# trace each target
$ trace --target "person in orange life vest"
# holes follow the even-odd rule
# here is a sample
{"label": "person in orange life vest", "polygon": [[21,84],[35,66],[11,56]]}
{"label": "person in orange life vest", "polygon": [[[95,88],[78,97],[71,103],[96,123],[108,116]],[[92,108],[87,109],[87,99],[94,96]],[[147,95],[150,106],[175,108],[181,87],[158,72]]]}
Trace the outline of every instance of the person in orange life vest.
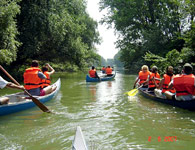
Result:
{"label": "person in orange life vest", "polygon": [[104,65],[101,70],[103,74],[104,73],[105,73],[106,68],[105,67]]}
{"label": "person in orange life vest", "polygon": [[155,94],[157,97],[166,98],[165,92],[168,91],[172,93],[175,93],[176,92],[174,88],[170,89],[168,89],[168,86],[171,81],[174,77],[175,75],[173,73],[173,68],[172,66],[168,66],[166,69],[166,74],[164,74],[162,79],[161,80],[159,84],[156,83],[156,80],[153,79],[154,84],[155,82],[156,89],[154,90]]}
{"label": "person in orange life vest", "polygon": [[[47,63],[46,65],[42,67],[42,71],[43,73],[46,77],[46,79],[42,79],[41,93],[40,96],[46,95],[50,93],[56,89],[58,87],[54,86],[50,86],[51,82],[51,80],[50,76],[55,73],[55,70]],[[48,71],[49,70],[51,71]]]}
{"label": "person in orange life vest", "polygon": [[143,65],[141,68],[141,71],[140,71],[136,80],[133,87],[134,89],[138,82],[138,86],[142,85],[143,84],[142,88],[143,87],[144,88],[148,88],[147,81],[148,77],[150,73],[147,65]]}
{"label": "person in orange life vest", "polygon": [[171,82],[169,84],[168,88],[170,88],[174,87],[176,91],[176,94],[172,94],[169,92],[165,92],[165,94],[168,99],[184,100],[192,100],[194,95],[195,89],[195,76],[192,74],[193,68],[189,63],[186,63],[183,67],[183,73],[180,75],[175,76]]}
{"label": "person in orange life vest", "polygon": [[148,84],[148,91],[155,91],[153,90],[157,87],[156,86],[153,80],[155,79],[156,81],[157,86],[160,82],[160,75],[159,75],[157,66],[153,66],[151,69],[151,72],[147,80]]}
{"label": "person in orange life vest", "polygon": [[97,74],[96,70],[94,66],[92,66],[92,68],[89,72],[90,77],[95,78],[99,78],[99,76]]}
{"label": "person in orange life vest", "polygon": [[[42,87],[43,88],[50,85],[51,83],[50,76],[55,73],[55,71],[47,62],[46,65],[42,67],[42,71],[43,73],[46,77],[46,79],[42,79],[42,84],[43,82]],[[51,71],[48,71],[49,70]]]}
{"label": "person in orange life vest", "polygon": [[112,69],[109,65],[106,69],[106,72],[107,76],[112,76],[113,74],[112,73]]}
{"label": "person in orange life vest", "polygon": [[26,69],[23,75],[24,79],[24,86],[27,91],[32,95],[39,96],[41,95],[41,80],[46,78],[46,76],[42,73],[40,68],[38,67],[39,65],[37,60],[33,60],[30,68]]}
{"label": "person in orange life vest", "polygon": [[[11,82],[9,82],[5,80],[0,76],[0,88],[3,89],[4,87],[11,88],[19,89],[24,90],[25,89],[24,86],[19,86]],[[9,103],[9,98],[7,97],[0,97],[0,105],[7,104]]]}

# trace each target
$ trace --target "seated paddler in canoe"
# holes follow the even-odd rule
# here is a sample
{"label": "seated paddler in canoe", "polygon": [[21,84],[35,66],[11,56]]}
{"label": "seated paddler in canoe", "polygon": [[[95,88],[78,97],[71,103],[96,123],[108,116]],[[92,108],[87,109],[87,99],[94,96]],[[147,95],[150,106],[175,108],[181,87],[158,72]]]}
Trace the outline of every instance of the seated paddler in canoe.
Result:
{"label": "seated paddler in canoe", "polygon": [[[19,86],[11,82],[9,82],[4,79],[0,76],[0,88],[2,89],[6,87],[7,88],[13,88],[17,89],[24,90],[24,86]],[[8,104],[9,102],[9,98],[4,96],[5,97],[0,97],[0,105]]]}
{"label": "seated paddler in canoe", "polygon": [[44,71],[44,74],[42,71],[39,67],[39,64],[37,60],[33,60],[31,66],[31,67],[26,69],[23,75],[24,79],[24,86],[25,88],[31,95],[36,96],[43,96],[48,94],[52,92],[57,87],[52,87],[50,84],[50,75],[54,73],[56,71],[48,64],[46,65],[46,69],[48,66],[51,70],[51,72],[48,72],[48,70]]}
{"label": "seated paddler in canoe", "polygon": [[106,71],[106,75],[108,76],[112,76],[113,75],[112,72],[112,68],[109,66],[108,66],[105,71]]}
{"label": "seated paddler in canoe", "polygon": [[103,74],[106,73],[106,69],[104,65],[101,69],[101,70]]}
{"label": "seated paddler in canoe", "polygon": [[90,71],[89,69],[89,76],[92,78],[96,78],[100,79],[100,77],[98,75],[94,66],[92,66]]}
{"label": "seated paddler in canoe", "polygon": [[153,79],[154,84],[155,82],[156,90],[155,88],[154,92],[157,97],[166,98],[167,98],[165,94],[165,92],[169,92],[173,94],[175,94],[176,91],[175,90],[173,87],[170,89],[168,87],[169,84],[174,77],[175,75],[173,73],[173,68],[172,66],[168,66],[166,69],[166,73],[164,74],[162,79],[161,80],[159,84],[156,83],[156,80]]}
{"label": "seated paddler in canoe", "polygon": [[157,67],[155,66],[152,67],[150,75],[149,75],[147,80],[148,84],[148,88],[146,88],[145,92],[153,93],[154,91],[155,96],[158,97],[165,99],[181,100],[185,101],[195,99],[195,76],[192,74],[193,68],[189,63],[186,63],[183,67],[182,74],[174,75],[173,72],[173,68],[172,66],[168,66],[166,69],[166,73],[164,74],[162,79],[160,79],[160,75],[157,72]]}
{"label": "seated paddler in canoe", "polygon": [[45,93],[45,95],[49,94],[54,91],[57,87],[55,85],[51,86],[50,87],[51,83],[51,75],[55,73],[55,70],[47,63],[46,62],[45,66],[42,67],[42,71],[43,73],[46,77],[46,79],[42,79],[42,84],[41,82],[42,86],[41,87]]}
{"label": "seated paddler in canoe", "polygon": [[192,74],[193,68],[189,63],[186,63],[183,67],[182,74],[178,75],[175,76],[169,84],[168,87],[169,89],[174,88],[175,88],[176,92],[176,94],[171,93],[167,91],[165,93],[166,97],[169,99],[181,100],[186,101],[190,100],[195,99],[195,76]]}
{"label": "seated paddler in canoe", "polygon": [[[158,86],[160,82],[160,75],[159,75],[157,66],[153,66],[151,69],[151,71],[149,75],[147,80],[148,84],[148,91],[154,91],[154,90],[156,87],[157,84]],[[155,86],[154,80],[156,83],[156,84]]]}
{"label": "seated paddler in canoe", "polygon": [[150,74],[150,72],[147,65],[143,65],[141,68],[141,71],[140,71],[136,80],[133,87],[135,89],[136,86],[140,87],[141,86],[144,88],[148,88],[148,84],[147,80]]}
{"label": "seated paddler in canoe", "polygon": [[[159,75],[157,66],[153,66],[151,69],[151,73],[149,70],[147,65],[143,65],[140,72],[139,73],[138,77],[135,82],[134,85],[133,89],[134,87],[135,89],[136,85],[141,88],[145,88],[146,90],[146,91],[150,92],[154,92],[154,90],[155,90],[158,85],[159,87],[160,79],[160,75]],[[136,89],[134,93],[137,91]],[[137,84],[138,82],[138,86]]]}

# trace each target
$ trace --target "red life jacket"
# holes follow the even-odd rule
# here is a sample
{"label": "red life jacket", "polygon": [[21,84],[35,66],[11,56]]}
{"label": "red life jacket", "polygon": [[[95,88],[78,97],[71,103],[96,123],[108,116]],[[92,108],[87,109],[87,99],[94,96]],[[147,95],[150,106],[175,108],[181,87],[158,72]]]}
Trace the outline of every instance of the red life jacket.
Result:
{"label": "red life jacket", "polygon": [[51,83],[50,76],[48,72],[46,71],[45,70],[44,74],[46,77],[46,79],[42,79],[42,86],[41,87],[43,88],[50,85]]}
{"label": "red life jacket", "polygon": [[37,67],[31,67],[27,69],[26,69],[23,75],[24,79],[24,85],[25,89],[30,90],[30,89],[39,88],[41,85],[41,80],[38,76],[38,72],[42,70]]}
{"label": "red life jacket", "polygon": [[166,93],[164,92],[169,91],[172,93],[175,93],[176,92],[174,88],[170,89],[168,89],[168,86],[172,79],[173,77],[174,79],[174,75],[172,76],[170,76],[166,74],[163,75],[164,81],[162,88],[164,89],[162,89],[162,93]]}
{"label": "red life jacket", "polygon": [[112,68],[106,68],[106,73],[107,75],[111,75],[112,73]]}
{"label": "red life jacket", "polygon": [[89,72],[90,77],[95,78],[96,77],[95,72],[96,74],[96,71],[91,69]]}
{"label": "red life jacket", "polygon": [[100,70],[105,71],[107,69],[104,67]]}
{"label": "red life jacket", "polygon": [[[152,82],[152,77],[160,79],[160,77],[159,73],[151,73],[149,79],[149,88],[151,88],[155,87],[155,85],[153,81]],[[160,82],[160,80],[156,80],[156,83],[159,84]]]}
{"label": "red life jacket", "polygon": [[182,75],[174,77],[173,81],[173,85],[176,90],[176,96],[191,95],[189,94],[193,95],[195,91],[195,85],[194,87],[195,82],[195,78],[193,74],[189,74],[191,75]]}
{"label": "red life jacket", "polygon": [[140,81],[139,82],[140,85],[146,81],[148,77],[148,75],[151,73],[149,71],[145,72],[141,71],[139,73],[139,77],[138,77]]}

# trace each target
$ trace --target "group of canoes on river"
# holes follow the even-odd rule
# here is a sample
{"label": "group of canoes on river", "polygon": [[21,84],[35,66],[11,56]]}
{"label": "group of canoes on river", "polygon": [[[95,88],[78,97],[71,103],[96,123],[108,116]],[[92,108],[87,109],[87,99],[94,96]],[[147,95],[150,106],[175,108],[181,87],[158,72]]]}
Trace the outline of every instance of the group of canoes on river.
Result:
{"label": "group of canoes on river", "polygon": [[[113,70],[114,69],[109,66],[106,67],[106,69],[104,65],[101,70],[103,74],[104,72],[108,77],[113,75],[112,72]],[[89,69],[89,76],[92,78],[100,78],[98,75],[94,66],[92,66],[90,71]]]}
{"label": "group of canoes on river", "polygon": [[[13,88],[24,90],[26,89],[31,95],[36,96],[42,96],[46,95],[50,93],[56,89],[56,86],[52,86],[50,85],[51,83],[50,76],[56,71],[48,64],[46,64],[46,65],[42,67],[42,71],[39,67],[39,64],[37,60],[33,60],[30,68],[26,69],[23,75],[24,79],[24,86],[17,85],[11,82],[8,82],[5,80],[0,76],[0,88],[8,87]],[[9,100],[9,97],[0,97],[0,105],[7,104],[8,104]],[[3,69],[2,67],[1,65],[1,69]],[[49,70],[51,71],[48,71]]]}
{"label": "group of canoes on river", "polygon": [[150,72],[147,65],[143,65],[137,79],[136,80],[134,84],[134,89],[136,85],[140,88],[145,88],[147,92],[151,93],[154,92],[155,96],[158,97],[165,99],[169,99],[181,101],[186,101],[193,100],[195,97],[195,77],[193,73],[192,75],[193,67],[188,63],[186,63],[183,67],[182,73],[180,74],[174,75],[173,72],[173,67],[169,65],[166,69],[166,73],[164,74],[162,80],[158,72],[158,68],[155,66],[152,67]]}

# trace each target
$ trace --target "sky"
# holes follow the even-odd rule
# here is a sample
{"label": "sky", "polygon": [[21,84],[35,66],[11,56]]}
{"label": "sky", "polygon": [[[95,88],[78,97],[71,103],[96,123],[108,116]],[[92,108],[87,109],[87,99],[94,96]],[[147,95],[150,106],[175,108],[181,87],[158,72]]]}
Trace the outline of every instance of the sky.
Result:
{"label": "sky", "polygon": [[[115,35],[114,34],[114,29],[107,29],[106,25],[102,25],[99,23],[98,24],[98,30],[100,34],[102,41],[100,45],[96,45],[97,50],[98,54],[105,58],[106,59],[113,58],[114,56],[118,51],[115,47],[114,43],[117,39]],[[91,18],[92,17],[95,21],[99,22],[105,13],[106,13],[106,11],[102,12],[99,12],[99,4],[98,4],[100,0],[87,0],[87,11]]]}

